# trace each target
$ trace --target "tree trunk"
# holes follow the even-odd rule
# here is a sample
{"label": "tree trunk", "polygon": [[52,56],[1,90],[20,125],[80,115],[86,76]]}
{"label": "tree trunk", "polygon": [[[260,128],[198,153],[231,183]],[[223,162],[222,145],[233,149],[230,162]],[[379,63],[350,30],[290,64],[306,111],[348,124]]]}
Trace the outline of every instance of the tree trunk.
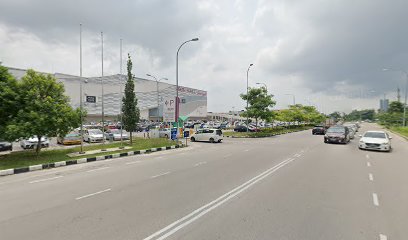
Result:
{"label": "tree trunk", "polygon": [[38,140],[38,142],[36,148],[36,153],[38,156],[41,149],[41,140],[42,136],[37,136]]}
{"label": "tree trunk", "polygon": [[257,126],[258,122],[258,118],[256,118],[256,129],[258,129],[258,124]]}
{"label": "tree trunk", "polygon": [[132,131],[128,132],[130,133],[130,144],[133,145],[133,142]]}

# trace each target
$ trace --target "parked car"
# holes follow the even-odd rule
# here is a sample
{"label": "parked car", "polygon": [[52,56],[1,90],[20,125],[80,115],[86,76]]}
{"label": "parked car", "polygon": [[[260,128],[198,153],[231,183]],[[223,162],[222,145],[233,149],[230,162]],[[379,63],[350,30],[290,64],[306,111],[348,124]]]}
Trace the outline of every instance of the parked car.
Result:
{"label": "parked car", "polygon": [[320,125],[316,125],[312,130],[312,134],[315,135],[324,135],[326,132],[326,128],[325,130],[324,126]]}
{"label": "parked car", "polygon": [[0,140],[0,151],[12,151],[12,144],[11,142],[3,141],[5,140]]}
{"label": "parked car", "polygon": [[[110,129],[105,132],[105,138],[109,140],[110,139],[117,141],[121,140],[121,130],[119,129]],[[130,138],[128,132],[123,129],[122,130],[122,139],[125,140],[129,140]]]}
{"label": "parked car", "polygon": [[[38,141],[38,137],[36,136],[34,136],[27,139],[24,139],[20,141],[20,146],[24,149],[32,149],[36,147],[39,143]],[[41,137],[40,143],[42,148],[50,147],[49,146],[49,141],[47,137]]]}
{"label": "parked car", "polygon": [[391,151],[392,147],[391,146],[391,141],[392,137],[388,135],[389,134],[383,131],[368,131],[363,134],[365,135],[360,135],[359,148],[360,149],[376,150],[383,151],[387,151],[387,152]]}
{"label": "parked car", "polygon": [[219,142],[220,142],[224,139],[223,138],[222,130],[218,129],[200,129],[190,137],[190,139],[192,142],[197,141],[208,141],[212,143]]}
{"label": "parked car", "polygon": [[104,138],[103,132],[99,129],[88,129],[84,131],[84,141],[89,142],[87,143],[96,142],[102,142]]}
{"label": "parked car", "polygon": [[236,127],[235,125],[234,131],[237,132],[247,132],[247,127],[244,125],[237,125]]}
{"label": "parked car", "polygon": [[171,135],[171,129],[169,128],[163,128],[159,129],[159,137],[164,138],[169,138]]}
{"label": "parked car", "polygon": [[76,132],[74,133],[70,133],[64,136],[58,136],[57,139],[57,143],[59,144],[68,145],[72,145],[81,144],[81,137],[80,133],[76,133]]}
{"label": "parked car", "polygon": [[350,137],[348,128],[344,126],[333,126],[329,128],[328,128],[324,137],[324,142],[327,143],[342,143],[346,144],[350,141]]}

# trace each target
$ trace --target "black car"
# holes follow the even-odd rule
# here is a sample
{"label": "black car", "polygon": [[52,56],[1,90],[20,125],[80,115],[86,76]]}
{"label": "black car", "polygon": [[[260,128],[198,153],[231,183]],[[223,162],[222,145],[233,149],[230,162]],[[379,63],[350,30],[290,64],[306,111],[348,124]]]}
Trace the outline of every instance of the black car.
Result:
{"label": "black car", "polygon": [[315,126],[312,130],[312,134],[315,135],[324,135],[326,132],[326,128],[325,130],[324,126],[318,125],[319,126]]}
{"label": "black car", "polygon": [[324,142],[327,143],[342,143],[347,144],[350,140],[349,130],[347,127],[343,126],[333,126],[329,128],[328,128],[324,137]]}
{"label": "black car", "polygon": [[247,132],[247,127],[242,125],[239,125],[235,127],[234,130],[236,132]]}
{"label": "black car", "polygon": [[0,151],[12,151],[12,143],[2,140],[0,140]]}

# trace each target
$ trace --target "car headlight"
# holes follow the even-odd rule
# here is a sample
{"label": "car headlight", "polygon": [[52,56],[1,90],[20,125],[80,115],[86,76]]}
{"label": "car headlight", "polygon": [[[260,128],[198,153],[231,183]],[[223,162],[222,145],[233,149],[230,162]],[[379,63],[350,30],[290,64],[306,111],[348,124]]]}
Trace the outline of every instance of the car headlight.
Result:
{"label": "car headlight", "polygon": [[390,144],[387,142],[383,143],[381,144],[387,146]]}
{"label": "car headlight", "polygon": [[359,141],[359,143],[364,144],[366,142],[362,141]]}

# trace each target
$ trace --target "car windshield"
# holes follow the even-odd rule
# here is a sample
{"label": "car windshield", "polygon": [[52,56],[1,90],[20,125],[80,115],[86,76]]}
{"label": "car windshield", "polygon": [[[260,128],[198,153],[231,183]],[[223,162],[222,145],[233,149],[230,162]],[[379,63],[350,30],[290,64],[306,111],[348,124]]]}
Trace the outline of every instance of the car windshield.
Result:
{"label": "car windshield", "polygon": [[77,137],[81,136],[77,133],[72,133],[68,134],[65,136],[66,138],[73,137]]}
{"label": "car windshield", "polygon": [[[120,130],[118,129],[111,129],[110,132],[114,134],[120,134]],[[123,132],[123,131],[122,130],[122,132]]]}
{"label": "car windshield", "polygon": [[345,128],[330,128],[326,131],[329,133],[344,133],[345,132]]}
{"label": "car windshield", "polygon": [[89,134],[94,134],[94,135],[98,134],[102,134],[102,131],[98,129],[90,129],[92,130],[88,130]]}
{"label": "car windshield", "polygon": [[379,132],[366,132],[364,135],[364,137],[371,138],[378,138],[382,139],[386,138],[386,137],[385,133]]}

